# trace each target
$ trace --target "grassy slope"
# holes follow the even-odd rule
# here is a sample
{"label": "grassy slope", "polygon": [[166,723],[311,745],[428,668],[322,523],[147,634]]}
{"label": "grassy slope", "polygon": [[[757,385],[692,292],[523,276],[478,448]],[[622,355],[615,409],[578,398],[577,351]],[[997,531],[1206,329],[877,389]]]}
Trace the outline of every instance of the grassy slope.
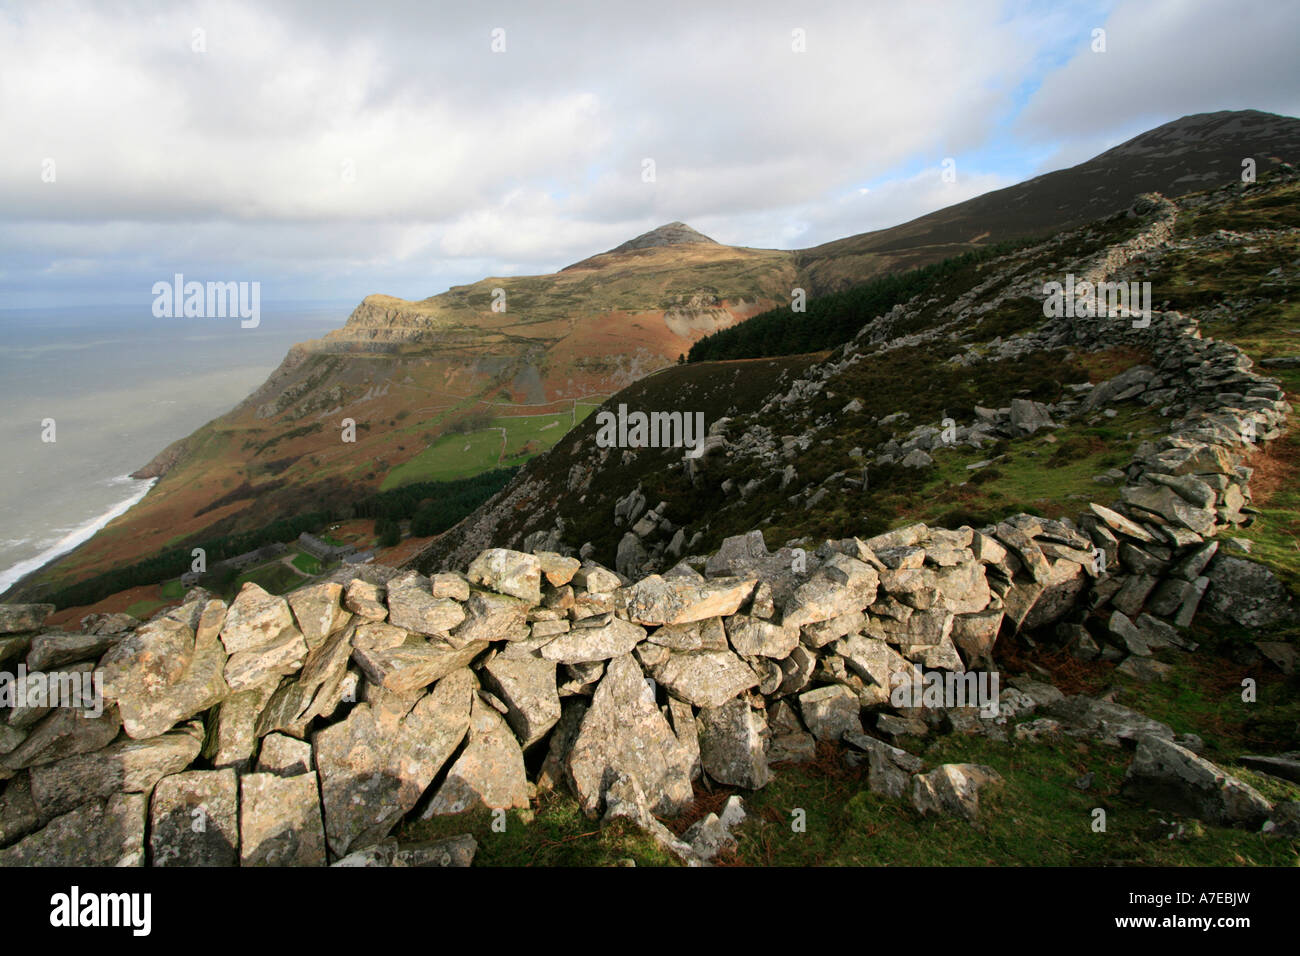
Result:
{"label": "grassy slope", "polygon": [[[417,481],[446,480],[469,477],[494,468],[521,464],[552,448],[576,422],[581,423],[598,405],[576,402],[574,411],[524,416],[494,418],[489,427],[462,434],[443,435],[417,455],[390,471],[379,487],[382,492]],[[505,429],[504,441],[501,429]]]}
{"label": "grassy slope", "polygon": [[[766,789],[744,795],[750,816],[726,861],[738,865],[1300,865],[1300,843],[1176,818],[1126,799],[1119,790],[1132,753],[1087,741],[1000,743],[977,737],[948,736],[910,743],[930,767],[943,762],[976,762],[993,766],[1006,782],[984,798],[981,825],[922,818],[905,804],[875,796],[867,790],[865,769],[847,766],[834,748],[824,748],[811,766],[782,765]],[[1106,501],[1114,494],[1092,477],[1128,460],[1137,443],[1164,422],[1153,410],[1129,404],[1114,419],[1078,424],[993,448],[939,453],[934,471],[916,484],[878,488],[868,500],[844,500],[811,515],[782,514],[765,532],[770,543],[815,527],[826,534],[863,533],[864,515],[879,510],[891,524],[943,518],[960,509],[971,519],[1024,510],[1052,515],[1077,513],[1085,499]],[[1166,650],[1156,656],[1174,668],[1170,681],[1143,684],[1104,663],[1087,664],[1043,650],[1033,661],[1067,692],[1114,693],[1117,701],[1167,723],[1178,733],[1197,733],[1205,740],[1205,755],[1273,800],[1300,799],[1300,787],[1236,765],[1242,754],[1300,747],[1300,677],[1284,678],[1264,663],[1234,664],[1232,656],[1259,636],[1201,621],[1193,629],[1203,648],[1193,655]],[[571,797],[547,796],[533,813],[512,815],[505,833],[493,832],[487,813],[415,824],[405,834],[412,838],[472,831],[480,843],[480,865],[673,863],[641,834],[620,823],[603,829],[582,816]],[[826,404],[838,409],[854,394],[869,405],[860,422],[842,415],[822,456],[808,459],[823,475],[853,464],[846,454],[853,444],[882,439],[867,424],[868,413],[918,408],[911,422],[927,422],[936,410],[1034,383],[941,379],[938,390],[915,386],[940,371],[943,354],[922,369],[896,357],[862,372],[859,391],[840,389]],[[1260,516],[1239,535],[1255,542],[1255,557],[1277,570],[1297,594],[1300,585],[1300,431],[1294,430],[1255,457],[1254,493]],[[1205,333],[1234,341],[1256,357],[1300,354],[1299,324],[1287,299],[1295,290],[1279,285],[1230,321],[1205,323]],[[1192,254],[1167,258],[1165,270],[1197,270],[1198,285],[1157,284],[1157,302],[1168,297],[1173,308],[1200,308],[1223,298],[1261,297],[1255,268],[1233,269],[1231,256],[1208,270]],[[1053,383],[1105,379],[1150,356],[1111,351],[1078,357],[1050,377]],[[652,404],[670,393],[690,395],[681,369],[657,375],[660,396],[643,387],[616,397],[636,407],[682,407]],[[1247,201],[1230,216],[1185,217],[1182,235],[1214,228],[1248,228],[1260,211]],[[721,804],[729,788],[699,793],[696,807],[680,820],[666,821],[676,831]],[[1020,649],[1003,641],[1001,670],[1009,675],[1030,666]],[[1293,194],[1284,204],[1270,198],[1260,204],[1270,217],[1295,214],[1298,202]],[[999,456],[982,481],[973,482],[965,464]],[[1300,397],[1300,372],[1278,373],[1294,404]],[[1258,702],[1242,702],[1240,681],[1249,675],[1259,683]],[[1195,290],[1214,282],[1215,296],[1182,302],[1177,289]],[[807,832],[797,833],[789,826],[794,808],[807,810]],[[1293,262],[1297,254],[1285,246],[1258,254]],[[1092,811],[1106,809],[1107,831],[1093,832]],[[673,490],[666,481],[649,489],[650,499]],[[1087,772],[1095,775],[1087,792],[1073,786]],[[777,375],[773,366],[761,376],[769,387]],[[1273,637],[1296,640],[1294,629],[1284,629]],[[980,333],[1006,334],[996,322]],[[718,363],[716,371],[742,363]]]}

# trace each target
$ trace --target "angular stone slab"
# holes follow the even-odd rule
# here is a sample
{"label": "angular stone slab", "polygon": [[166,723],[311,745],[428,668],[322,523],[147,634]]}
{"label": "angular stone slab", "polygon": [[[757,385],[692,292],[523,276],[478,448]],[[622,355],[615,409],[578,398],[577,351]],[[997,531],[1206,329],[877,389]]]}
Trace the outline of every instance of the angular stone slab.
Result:
{"label": "angular stone slab", "polygon": [[228,609],[220,637],[228,655],[232,655],[277,642],[285,630],[297,628],[288,602],[283,598],[269,593],[253,582],[246,582]]}
{"label": "angular stone slab", "polygon": [[514,597],[490,592],[475,591],[469,595],[464,605],[465,619],[446,636],[453,645],[462,646],[476,642],[519,641],[528,637],[530,633],[527,623],[528,604]]}
{"label": "angular stone slab", "polygon": [[541,563],[537,556],[507,549],[495,548],[480,553],[470,564],[467,573],[470,582],[523,600],[535,605],[541,603]]}
{"label": "angular stone slab", "polygon": [[359,626],[353,638],[353,657],[368,680],[397,694],[410,693],[425,687],[452,672],[466,666],[488,646],[486,641],[476,641],[460,646],[435,638],[427,639],[390,625],[371,624]]}
{"label": "angular stone slab", "polygon": [[429,635],[444,635],[465,620],[465,610],[458,601],[445,597],[436,597],[432,594],[427,581],[417,576],[393,581],[389,583],[387,596],[388,620],[391,624],[418,633]]}
{"label": "angular stone slab", "polygon": [[351,613],[342,606],[343,586],[336,582],[325,582],[290,592],[287,599],[298,627],[310,649],[314,649],[324,642],[329,635],[345,627],[352,617]]}
{"label": "angular stone slab", "polygon": [[255,770],[260,773],[273,773],[283,776],[291,776],[307,772],[313,768],[312,744],[281,733],[272,733],[263,738]]}
{"label": "angular stone slab", "polygon": [[628,654],[646,635],[645,629],[615,616],[602,626],[590,627],[576,627],[543,646],[540,652],[543,658],[560,663],[571,664],[607,660]]}
{"label": "angular stone slab", "polygon": [[79,634],[53,632],[33,637],[26,661],[28,671],[41,671],[80,661],[98,660],[103,653],[123,638],[123,634]]}
{"label": "angular stone slab", "polygon": [[47,617],[55,611],[55,604],[0,604],[0,634],[11,634],[37,630],[42,627]]}
{"label": "angular stone slab", "polygon": [[171,775],[160,780],[153,793],[150,817],[150,864],[156,866],[237,866],[239,859],[239,817],[237,776],[233,769],[210,771],[189,771]]}
{"label": "angular stone slab", "polygon": [[1217,825],[1256,828],[1268,817],[1271,807],[1267,800],[1251,787],[1229,775],[1213,764],[1172,741],[1151,735],[1141,735],[1138,740],[1135,756],[1125,776],[1123,790],[1126,795],[1171,812],[1186,814]]}
{"label": "angular stone slab", "polygon": [[381,841],[402,816],[412,809],[468,731],[475,684],[470,670],[459,669],[445,676],[405,714],[399,717],[362,702],[352,709],[347,718],[316,733],[314,740],[316,763],[321,779],[325,824],[330,847],[340,857],[352,848]]}
{"label": "angular stone slab", "polygon": [[0,853],[0,867],[128,867],[144,865],[146,797],[139,793],[117,793],[107,798],[93,799],[52,820],[48,825]]}
{"label": "angular stone slab", "polygon": [[971,823],[977,822],[979,815],[979,796],[981,791],[991,786],[999,786],[1003,779],[990,767],[973,764],[945,764],[925,774],[917,774],[912,777],[912,805],[923,815],[948,815],[960,817]]}
{"label": "angular stone slab", "polygon": [[629,654],[612,659],[596,691],[568,756],[569,773],[585,812],[595,814],[602,808],[605,786],[619,771],[631,776],[651,800],[653,813],[674,815],[694,800],[690,779],[692,760],[655,704],[654,696],[638,664]]}
{"label": "angular stone slab", "polygon": [[500,714],[486,704],[476,695],[473,701],[466,747],[449,770],[446,779],[434,795],[423,815],[425,819],[438,815],[454,814],[481,807],[496,809],[527,808],[530,800],[530,790],[525,771],[523,754],[515,735]]}
{"label": "angular stone slab", "polygon": [[150,694],[119,681],[117,698],[125,733],[134,739],[146,739],[158,736],[181,722],[205,711],[228,696],[230,691],[224,676],[227,660],[223,646],[213,634],[196,641],[194,652],[186,668],[175,682]]}
{"label": "angular stone slab", "polygon": [[316,772],[288,777],[265,773],[245,774],[240,779],[240,865],[245,866],[324,866],[326,862],[325,842],[321,816]]}
{"label": "angular stone slab", "polygon": [[770,779],[764,743],[767,730],[765,716],[751,707],[745,699],[736,698],[719,707],[701,709],[699,716],[701,761],[704,770],[713,779],[726,785],[755,789],[765,786]]}
{"label": "angular stone slab", "polygon": [[69,756],[96,751],[110,744],[117,736],[122,724],[116,705],[107,708],[97,717],[88,716],[85,711],[65,707],[55,708],[38,724],[20,745],[0,759],[0,767],[11,771],[51,763]]}
{"label": "angular stone slab", "polygon": [[231,654],[224,667],[224,678],[232,691],[245,690],[278,677],[293,674],[303,666],[309,652],[306,641],[294,625],[283,630],[273,641]]}
{"label": "angular stone slab", "polygon": [[800,628],[789,625],[777,625],[748,615],[738,614],[726,619],[726,632],[731,645],[738,654],[747,657],[763,657],[785,659],[800,642]]}
{"label": "angular stone slab", "polygon": [[122,739],[99,751],[74,756],[30,770],[33,800],[43,817],[49,818],[69,811],[89,800],[106,798],[118,792],[147,793],[163,777],[184,769],[198,756],[201,742],[201,729],[191,726],[145,740]]}
{"label": "angular stone slab", "polygon": [[554,662],[538,658],[509,659],[498,655],[479,671],[486,684],[507,706],[507,719],[525,749],[540,739],[560,720],[561,707],[556,685],[556,666]]}
{"label": "angular stone slab", "polygon": [[654,678],[676,696],[690,704],[701,707],[719,707],[745,690],[758,685],[760,679],[747,664],[729,650],[715,650],[690,653],[670,653],[667,659],[653,670]]}
{"label": "angular stone slab", "polygon": [[617,608],[632,623],[654,626],[684,624],[716,617],[724,617],[735,614],[743,602],[752,595],[756,578],[718,578],[699,582],[679,577],[669,579],[653,574],[617,592]]}

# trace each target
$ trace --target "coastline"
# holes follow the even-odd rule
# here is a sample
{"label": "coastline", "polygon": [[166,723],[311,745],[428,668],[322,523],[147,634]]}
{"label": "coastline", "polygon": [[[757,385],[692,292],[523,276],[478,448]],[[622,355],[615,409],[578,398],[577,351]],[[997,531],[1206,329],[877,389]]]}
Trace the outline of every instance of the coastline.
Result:
{"label": "coastline", "polygon": [[6,592],[23,578],[73,550],[90,539],[113,520],[126,512],[145,497],[157,482],[156,478],[136,479],[124,474],[111,480],[115,483],[129,482],[134,485],[144,485],[134,489],[129,497],[70,531],[33,558],[25,559],[0,571],[0,594]]}

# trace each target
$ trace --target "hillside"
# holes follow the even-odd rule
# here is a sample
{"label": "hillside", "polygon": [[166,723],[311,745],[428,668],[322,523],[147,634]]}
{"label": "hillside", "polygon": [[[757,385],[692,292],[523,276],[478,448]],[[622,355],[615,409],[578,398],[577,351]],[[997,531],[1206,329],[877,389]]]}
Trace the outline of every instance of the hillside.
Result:
{"label": "hillside", "polygon": [[1280,161],[1296,164],[1300,153],[1300,123],[1293,118],[1249,110],[1190,115],[1145,132],[1083,163],[991,192],[891,228],[841,239],[796,253],[796,264],[812,295],[839,289],[878,274],[937,261],[969,249],[972,245],[1047,234],[1103,217],[1128,204],[1132,197],[1148,191],[1175,196],[1240,179],[1243,158],[1254,158],[1261,175]]}
{"label": "hillside", "polygon": [[[1279,158],[1300,162],[1300,120],[1247,111],[1185,117],[1131,140],[1085,163],[954,206],[899,226],[795,252],[723,246],[682,223],[671,223],[546,276],[488,278],[417,302],[369,295],[336,332],[294,348],[263,386],[236,408],[166,449],[135,474],[161,479],[144,500],[85,545],[15,586],[9,596],[34,599],[56,587],[203,538],[242,533],[303,512],[346,509],[351,501],[410,482],[460,477],[524,463],[554,444],[609,396],[652,373],[667,370],[701,338],[785,304],[795,286],[817,295],[1019,236],[1042,234],[1128,207],[1136,192],[1151,188],[1172,196],[1211,182],[1237,181],[1241,155],[1258,156],[1261,175]],[[343,419],[355,421],[355,443],[341,441]]]}
{"label": "hillside", "polygon": [[[457,565],[491,541],[503,546],[566,547],[631,574],[666,569],[687,554],[706,554],[726,537],[759,527],[777,543],[878,533],[915,519],[984,524],[1026,507],[1054,517],[1071,509],[1070,500],[1115,483],[1114,470],[1169,418],[1183,413],[1171,390],[1154,388],[1152,402],[1102,411],[1088,395],[1116,375],[1159,363],[1159,349],[1149,335],[1131,334],[1089,340],[1075,324],[1044,317],[1042,286],[1056,276],[1099,274],[1118,281],[1151,278],[1156,308],[1194,316],[1264,360],[1300,352],[1296,317],[1297,187],[1291,174],[1252,187],[1228,186],[1175,203],[1163,198],[989,260],[974,262],[947,278],[938,294],[922,294],[877,316],[863,315],[857,336],[828,356],[701,362],[666,370],[611,397],[604,409],[701,411],[709,427],[709,446],[700,461],[685,462],[680,449],[597,448],[593,416],[521,472],[492,502],[429,547],[415,565],[425,570]],[[1024,407],[1053,424],[1050,432],[1012,422],[1010,409]],[[1216,263],[1244,247],[1251,257],[1230,271]],[[1252,277],[1276,269],[1266,282]]]}

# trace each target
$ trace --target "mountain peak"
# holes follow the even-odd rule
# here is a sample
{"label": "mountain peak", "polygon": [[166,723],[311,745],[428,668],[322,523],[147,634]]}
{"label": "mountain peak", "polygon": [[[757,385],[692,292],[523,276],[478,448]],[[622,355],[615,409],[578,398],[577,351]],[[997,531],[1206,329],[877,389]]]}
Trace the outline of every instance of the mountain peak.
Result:
{"label": "mountain peak", "polygon": [[674,221],[642,234],[610,250],[609,253],[613,254],[654,247],[689,244],[705,244],[718,245],[715,241],[682,222]]}

